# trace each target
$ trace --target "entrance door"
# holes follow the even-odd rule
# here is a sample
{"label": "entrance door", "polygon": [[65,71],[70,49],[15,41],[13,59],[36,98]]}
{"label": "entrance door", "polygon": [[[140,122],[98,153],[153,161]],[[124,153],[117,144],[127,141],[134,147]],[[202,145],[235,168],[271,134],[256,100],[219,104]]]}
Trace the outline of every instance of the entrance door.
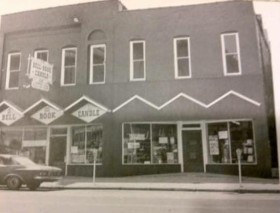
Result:
{"label": "entrance door", "polygon": [[204,170],[203,164],[203,160],[202,141],[201,130],[186,130],[182,132],[183,151],[184,167],[184,171],[187,172],[203,172]]}
{"label": "entrance door", "polygon": [[[66,149],[67,139],[67,135],[55,134],[54,134],[50,136],[50,144],[49,165],[58,167],[60,168],[65,172]],[[52,132],[56,132],[56,129],[52,129]]]}

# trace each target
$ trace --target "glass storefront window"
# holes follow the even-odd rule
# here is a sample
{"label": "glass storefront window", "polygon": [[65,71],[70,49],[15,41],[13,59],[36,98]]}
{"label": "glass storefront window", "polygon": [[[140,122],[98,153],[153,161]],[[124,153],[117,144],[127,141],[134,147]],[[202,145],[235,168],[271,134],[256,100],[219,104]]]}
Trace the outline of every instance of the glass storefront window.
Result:
{"label": "glass storefront window", "polygon": [[0,134],[0,152],[2,153],[20,155],[25,156],[29,158],[33,161],[40,164],[44,164],[46,160],[46,156],[47,134],[47,128],[33,128],[29,128],[21,129],[1,129]]}
{"label": "glass storefront window", "polygon": [[178,163],[178,159],[177,138],[177,129],[176,125],[170,124],[152,124],[152,145],[153,163],[157,164],[168,163],[172,164],[174,163]]}
{"label": "glass storefront window", "polygon": [[102,163],[102,140],[103,130],[102,126],[88,126],[87,128],[86,126],[87,136],[87,143],[86,162],[89,163],[93,163],[94,161],[94,155],[96,155],[96,163]]}
{"label": "glass storefront window", "polygon": [[72,134],[71,151],[70,149],[71,157],[71,163],[77,163],[81,164],[92,163],[94,162],[94,157],[96,154],[96,162],[98,163],[102,163],[102,147],[103,133],[103,129],[101,125],[92,125],[90,126],[84,126],[72,127]]}
{"label": "glass storefront window", "polygon": [[165,164],[163,163],[173,164],[178,163],[177,135],[177,129],[176,124],[147,124],[125,123],[123,126],[123,160],[124,164]]}
{"label": "glass storefront window", "polygon": [[148,164],[151,163],[151,151],[150,130],[150,125],[148,124],[125,124],[124,127],[124,161],[125,163],[134,164],[140,163],[140,164],[144,163]]}
{"label": "glass storefront window", "polygon": [[2,153],[13,154],[20,154],[22,146],[22,130],[8,130],[4,129],[6,130],[1,130],[0,134],[1,146],[1,151]]}
{"label": "glass storefront window", "polygon": [[24,155],[28,157],[33,161],[39,164],[44,164],[46,160],[46,155],[47,135],[47,128],[25,128],[23,132],[22,151]]}
{"label": "glass storefront window", "polygon": [[227,122],[207,123],[208,135],[208,139],[209,161],[211,163],[218,163],[229,164],[238,162],[236,151],[238,149],[242,149],[241,162],[244,163],[255,163],[256,158],[255,155],[255,151],[253,135],[253,129],[251,121],[231,121]]}

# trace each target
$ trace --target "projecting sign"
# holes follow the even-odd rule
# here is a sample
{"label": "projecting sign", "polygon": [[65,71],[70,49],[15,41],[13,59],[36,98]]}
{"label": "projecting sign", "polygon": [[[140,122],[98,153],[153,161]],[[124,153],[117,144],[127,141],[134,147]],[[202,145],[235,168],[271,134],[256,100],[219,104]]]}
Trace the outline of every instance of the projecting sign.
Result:
{"label": "projecting sign", "polygon": [[6,125],[8,125],[8,126],[12,124],[21,118],[22,118],[22,114],[21,114],[12,108],[10,107],[7,108],[0,113],[0,121]]}
{"label": "projecting sign", "polygon": [[49,91],[49,84],[52,84],[53,74],[53,65],[52,65],[47,62],[30,56],[29,58],[30,62],[30,69],[28,73],[29,78],[32,79],[31,85],[33,88],[45,91]]}
{"label": "projecting sign", "polygon": [[98,107],[92,104],[88,103],[86,104],[71,114],[74,116],[88,123],[96,119],[105,113],[107,112],[105,110]]}
{"label": "projecting sign", "polygon": [[58,118],[63,115],[63,111],[61,110],[57,110],[49,106],[46,106],[44,107],[32,115],[31,117],[45,124],[48,124],[52,122]]}

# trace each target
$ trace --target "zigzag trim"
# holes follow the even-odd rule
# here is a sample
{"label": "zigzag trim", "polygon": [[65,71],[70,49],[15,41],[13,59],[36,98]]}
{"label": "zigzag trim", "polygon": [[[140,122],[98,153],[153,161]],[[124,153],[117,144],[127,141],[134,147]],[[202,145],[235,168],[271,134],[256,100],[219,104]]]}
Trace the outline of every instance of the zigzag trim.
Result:
{"label": "zigzag trim", "polygon": [[150,106],[155,109],[160,110],[167,106],[178,99],[182,97],[191,101],[205,108],[209,108],[227,97],[231,95],[233,95],[250,103],[254,105],[259,106],[262,104],[241,94],[232,90],[231,90],[218,98],[212,102],[208,104],[206,104],[184,93],[180,93],[171,99],[160,106],[157,106],[149,101],[141,97],[142,96],[135,95],[117,107],[111,112],[115,112],[117,111],[126,105],[133,101],[137,99]]}

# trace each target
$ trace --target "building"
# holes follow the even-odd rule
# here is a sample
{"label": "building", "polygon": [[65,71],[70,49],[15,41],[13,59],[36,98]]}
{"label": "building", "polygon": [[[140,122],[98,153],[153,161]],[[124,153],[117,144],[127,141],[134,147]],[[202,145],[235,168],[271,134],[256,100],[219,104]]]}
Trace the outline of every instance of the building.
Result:
{"label": "building", "polygon": [[[269,103],[273,103],[273,98],[266,93],[272,88],[268,81],[271,71],[265,68],[269,60],[263,54],[269,54],[269,48],[263,33],[260,20],[255,14],[251,2],[224,2],[208,4],[129,11],[120,2],[113,0],[96,2],[23,12],[3,16],[0,34],[1,76],[0,110],[1,132],[1,152],[25,154],[37,162],[62,167],[67,175],[91,176],[94,159],[97,159],[97,176],[118,176],[174,172],[210,172],[226,174],[237,174],[237,149],[242,149],[241,160],[244,175],[266,177],[271,176],[271,155],[268,120],[271,113]],[[37,60],[52,64],[53,76],[45,81],[31,80],[26,75]],[[36,58],[31,60],[30,55]]]}

